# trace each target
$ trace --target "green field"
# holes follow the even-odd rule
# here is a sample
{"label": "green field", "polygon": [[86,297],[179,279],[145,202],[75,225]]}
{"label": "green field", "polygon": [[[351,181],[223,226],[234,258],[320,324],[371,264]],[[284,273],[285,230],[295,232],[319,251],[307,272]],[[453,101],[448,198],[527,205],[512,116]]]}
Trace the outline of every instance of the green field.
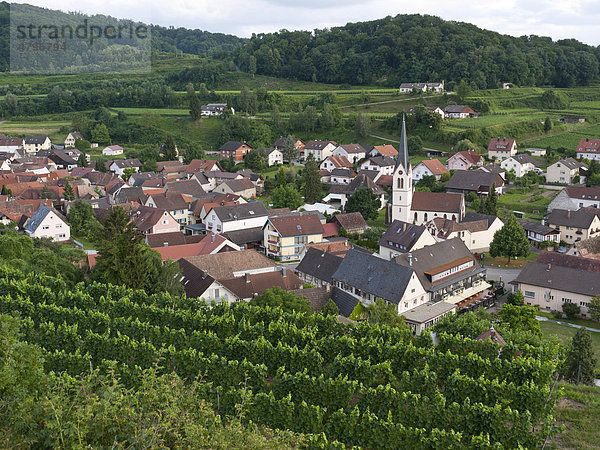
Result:
{"label": "green field", "polygon": [[69,127],[71,122],[69,121],[53,121],[49,120],[43,121],[16,121],[8,120],[0,124],[0,133],[6,134],[12,136],[17,136],[24,137],[34,135],[48,135],[52,140],[59,141],[64,141],[68,133],[59,131],[63,127]]}
{"label": "green field", "polygon": [[525,192],[521,189],[513,188],[498,198],[498,211],[500,216],[504,217],[514,211],[520,211],[532,215],[539,216],[544,214],[548,205],[559,191],[548,190],[540,188],[534,190],[530,192]]}
{"label": "green field", "polygon": [[[562,342],[568,345],[571,341],[572,337],[576,334],[578,328],[558,324],[554,322],[546,321],[540,321],[540,324],[544,337],[556,337]],[[594,353],[599,362],[600,360],[600,333],[590,332]]]}
{"label": "green field", "polygon": [[162,116],[189,116],[189,109],[151,108],[139,108],[117,107],[113,107],[109,109],[119,112],[122,112],[129,115],[137,116],[147,114],[156,114]]}
{"label": "green field", "polygon": [[583,127],[576,128],[572,131],[526,142],[528,147],[543,148],[550,148],[555,149],[563,147],[569,149],[575,149],[582,138],[593,138],[595,139],[600,138],[600,125],[594,125],[583,128]]}

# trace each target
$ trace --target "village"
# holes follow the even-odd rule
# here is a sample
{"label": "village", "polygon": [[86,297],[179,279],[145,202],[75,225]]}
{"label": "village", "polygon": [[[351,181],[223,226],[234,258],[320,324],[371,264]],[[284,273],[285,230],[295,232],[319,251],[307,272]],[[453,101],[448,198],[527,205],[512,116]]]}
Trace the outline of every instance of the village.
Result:
{"label": "village", "polygon": [[[54,143],[46,136],[19,138],[4,136],[0,139],[0,224],[35,238],[78,246],[86,251],[89,270],[95,266],[98,255],[86,236],[77,236],[69,226],[70,209],[81,202],[89,204],[99,221],[115,208],[123,208],[148,245],[159,253],[163,261],[178,261],[186,296],[220,304],[247,301],[275,286],[308,299],[316,312],[330,300],[338,307],[340,321],[360,320],[362,311],[379,298],[392,305],[418,335],[444,317],[494,305],[503,293],[521,291],[525,303],[557,316],[589,318],[588,304],[600,291],[600,188],[584,185],[592,161],[600,159],[600,139],[582,139],[573,157],[544,165],[545,149],[527,149],[520,151],[514,138],[491,139],[486,155],[469,149],[449,154],[433,150],[413,166],[408,150],[406,125],[403,121],[399,144],[370,146],[282,137],[262,153],[267,167],[303,167],[313,160],[325,195],[318,201],[295,207],[275,207],[268,196],[263,197],[266,178],[248,168],[236,170],[252,152],[259,152],[244,142],[227,142],[218,149],[218,159],[193,159],[186,165],[177,151],[173,160],[158,161],[156,171],[143,172],[140,160],[123,158],[124,147],[113,144],[102,149],[103,156],[112,157],[100,168],[75,146],[85,138],[77,131],[70,132],[64,142]],[[505,193],[530,176],[544,177],[549,201],[544,211],[508,211],[500,218],[497,205]],[[502,249],[490,252],[496,234],[515,224],[526,238],[515,253]],[[508,256],[510,276],[500,280],[489,277],[487,261],[500,262],[498,255]],[[349,204],[363,194],[375,205],[377,225],[361,208]],[[360,237],[377,227],[376,245],[365,245]],[[205,105],[206,114],[221,114],[228,105]],[[225,172],[219,160],[228,162],[232,169]],[[294,159],[283,147],[294,145]]]}

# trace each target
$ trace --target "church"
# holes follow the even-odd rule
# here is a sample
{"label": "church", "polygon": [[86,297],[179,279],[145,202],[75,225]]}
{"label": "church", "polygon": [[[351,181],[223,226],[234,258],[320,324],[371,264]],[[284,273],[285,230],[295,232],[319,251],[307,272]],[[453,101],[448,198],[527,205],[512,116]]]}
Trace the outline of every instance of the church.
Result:
{"label": "church", "polygon": [[405,121],[403,117],[398,155],[393,174],[392,194],[387,208],[387,222],[391,223],[395,220],[418,225],[422,225],[437,217],[458,221],[462,219],[465,213],[465,203],[463,194],[428,192],[415,191],[412,180],[413,175],[412,168],[408,155],[407,137]]}

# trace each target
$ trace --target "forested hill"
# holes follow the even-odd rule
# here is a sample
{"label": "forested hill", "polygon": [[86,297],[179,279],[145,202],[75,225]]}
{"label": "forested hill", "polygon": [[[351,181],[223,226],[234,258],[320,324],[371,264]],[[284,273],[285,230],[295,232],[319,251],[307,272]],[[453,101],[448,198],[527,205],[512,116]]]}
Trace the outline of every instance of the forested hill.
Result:
{"label": "forested hill", "polygon": [[[219,33],[212,33],[196,29],[192,30],[184,28],[163,27],[155,25],[151,27],[152,45],[153,50],[165,52],[174,52],[178,50],[186,53],[204,56],[208,56],[226,52],[231,52],[240,46],[244,40],[236,36]],[[20,9],[26,9],[29,17],[35,17],[40,24],[47,24],[50,20],[60,24],[67,23],[77,26],[85,18],[93,17],[96,22],[104,23],[110,21],[111,17],[100,15],[89,16],[78,13],[66,13],[61,11],[42,8],[30,5],[25,6],[21,5]],[[9,28],[10,18],[10,3],[0,1],[0,71],[7,71],[10,62],[9,47],[10,32]],[[119,23],[128,21],[119,19]]]}
{"label": "forested hill", "polygon": [[464,79],[481,88],[497,88],[502,81],[523,85],[552,85],[564,87],[587,84],[598,76],[600,50],[573,40],[552,41],[551,38],[534,36],[513,37],[482,29],[467,23],[448,21],[433,16],[411,15],[398,15],[374,21],[354,23],[325,30],[289,32],[285,30],[275,33],[254,35],[237,53],[236,60],[242,70],[252,72],[255,67],[258,74],[331,83],[368,84],[379,83],[395,87],[401,82],[432,81],[444,80],[454,82]]}

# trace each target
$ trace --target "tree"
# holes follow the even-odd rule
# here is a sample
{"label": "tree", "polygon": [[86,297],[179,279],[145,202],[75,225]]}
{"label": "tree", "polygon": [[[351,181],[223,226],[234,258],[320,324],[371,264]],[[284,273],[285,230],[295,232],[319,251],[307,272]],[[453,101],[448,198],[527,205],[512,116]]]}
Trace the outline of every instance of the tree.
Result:
{"label": "tree", "polygon": [[356,132],[358,136],[362,137],[366,137],[370,134],[371,126],[371,122],[370,118],[363,113],[358,113],[356,120]]}
{"label": "tree", "polygon": [[326,303],[320,311],[323,315],[330,316],[330,315],[335,316],[339,315],[339,308],[332,299],[328,299]]}
{"label": "tree", "polygon": [[423,149],[423,142],[420,136],[416,135],[412,136],[411,136],[407,138],[408,151],[409,155],[417,155],[421,153]]}
{"label": "tree", "polygon": [[89,141],[81,139],[76,139],[75,144],[75,148],[83,152],[86,150],[89,150],[91,147],[91,145]]}
{"label": "tree", "polygon": [[63,189],[63,195],[65,200],[69,201],[73,201],[75,197],[74,192],[74,191],[68,180],[65,180],[65,185]]}
{"label": "tree", "polygon": [[366,220],[375,220],[378,216],[378,212],[381,205],[380,197],[375,194],[367,187],[363,186],[358,188],[352,196],[350,196],[346,204],[345,209],[346,213],[353,212],[360,212]]}
{"label": "tree", "polygon": [[200,119],[202,114],[201,103],[197,95],[192,95],[191,94],[189,104],[190,102],[190,115],[194,121],[196,121]]}
{"label": "tree", "polygon": [[311,153],[306,162],[304,172],[304,196],[307,203],[314,203],[321,200],[321,195],[322,185],[317,162]]}
{"label": "tree", "polygon": [[69,207],[69,212],[67,216],[73,236],[82,237],[89,239],[93,237],[96,232],[100,229],[100,224],[95,217],[92,206],[88,203],[78,199]]}
{"label": "tree", "polygon": [[264,169],[265,165],[265,157],[263,156],[264,152],[259,150],[250,150],[247,154],[244,160],[246,166],[251,169],[257,171]]}
{"label": "tree", "polygon": [[281,166],[278,171],[275,177],[277,187],[284,187],[287,183],[287,175],[285,167]]}
{"label": "tree", "polygon": [[286,291],[277,286],[272,288],[268,289],[262,294],[255,297],[250,300],[250,304],[261,306],[279,307],[288,312],[297,312],[309,314],[312,313],[312,307],[305,297],[297,296],[292,292]]}
{"label": "tree", "polygon": [[471,89],[466,80],[462,79],[459,83],[456,88],[456,93],[459,98],[461,101],[466,99],[471,93]]}
{"label": "tree", "polygon": [[287,162],[293,163],[297,158],[298,152],[295,146],[295,142],[292,137],[288,135],[285,139],[281,151],[282,152],[284,161],[289,161]]}
{"label": "tree", "polygon": [[44,185],[41,192],[41,198],[44,199],[51,199],[53,198],[53,194],[48,188],[46,185]]}
{"label": "tree", "polygon": [[109,133],[107,126],[103,123],[98,123],[92,131],[92,141],[96,142],[101,145],[110,145],[111,141]]}
{"label": "tree", "polygon": [[599,294],[592,298],[588,304],[588,310],[592,319],[600,321],[600,294]]}
{"label": "tree", "polygon": [[122,178],[125,182],[126,181],[130,178],[132,174],[137,172],[135,168],[125,168],[123,171]]}
{"label": "tree", "polygon": [[183,153],[183,160],[185,165],[190,164],[191,161],[195,159],[203,159],[205,156],[205,154],[199,143],[190,143]]}
{"label": "tree", "polygon": [[594,382],[595,374],[595,368],[597,361],[594,356],[590,333],[585,327],[581,327],[577,332],[572,339],[571,345],[563,367],[563,375],[569,381],[574,383],[591,384]]}
{"label": "tree", "polygon": [[480,203],[480,212],[488,215],[497,216],[497,194],[495,188],[495,183],[493,183],[489,190],[488,195],[485,201]]}
{"label": "tree", "polygon": [[286,184],[275,189],[272,194],[272,200],[274,208],[284,208],[286,207],[294,210],[298,208],[304,204],[302,196],[295,186],[291,184]]}
{"label": "tree", "polygon": [[512,292],[507,295],[507,303],[512,305],[519,306],[523,306],[524,304],[524,296],[522,291],[518,290],[516,293],[512,293]]}
{"label": "tree", "polygon": [[562,309],[563,313],[568,317],[566,318],[573,319],[577,315],[580,313],[580,308],[578,304],[566,302],[562,304]]}
{"label": "tree", "polygon": [[502,309],[498,312],[498,316],[504,325],[514,331],[525,331],[530,332],[538,336],[542,336],[541,328],[536,316],[539,308],[532,306],[519,306],[506,303],[502,307]]}
{"label": "tree", "polygon": [[495,233],[490,248],[490,254],[492,257],[503,256],[507,257],[509,263],[512,258],[521,257],[525,258],[529,255],[530,245],[525,231],[512,213],[502,228]]}
{"label": "tree", "polygon": [[544,122],[544,132],[547,133],[552,129],[552,122],[550,118],[551,117],[546,117],[545,121]]}
{"label": "tree", "polygon": [[467,151],[472,150],[476,150],[477,146],[472,142],[468,139],[463,139],[459,141],[458,141],[453,150],[456,152]]}
{"label": "tree", "polygon": [[366,307],[366,311],[368,322],[373,325],[386,325],[394,327],[399,327],[408,328],[404,320],[403,316],[398,315],[397,309],[395,305],[387,302],[380,298]]}
{"label": "tree", "polygon": [[165,161],[173,161],[177,159],[177,147],[173,136],[169,134],[166,139],[164,144],[163,151],[163,157]]}
{"label": "tree", "polygon": [[249,58],[248,62],[248,66],[249,72],[252,76],[254,78],[257,69],[257,65],[256,56],[255,58],[252,54]]}
{"label": "tree", "polygon": [[321,114],[321,129],[326,130],[332,130],[336,128],[342,123],[343,115],[338,106],[334,104],[327,103],[323,105],[323,110]]}
{"label": "tree", "polygon": [[77,162],[78,167],[88,167],[88,162],[85,153],[81,152],[79,156]]}

